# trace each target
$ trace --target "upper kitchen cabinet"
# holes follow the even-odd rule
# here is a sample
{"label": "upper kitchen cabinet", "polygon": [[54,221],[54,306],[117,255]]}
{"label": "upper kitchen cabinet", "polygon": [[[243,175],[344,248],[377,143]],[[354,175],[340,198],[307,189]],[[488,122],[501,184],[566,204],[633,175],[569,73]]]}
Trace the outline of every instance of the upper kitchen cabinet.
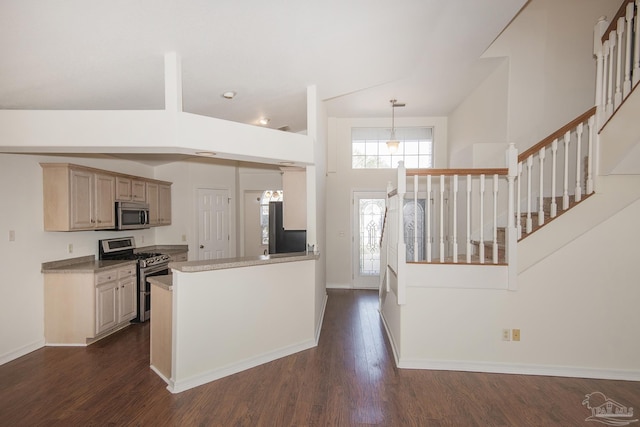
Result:
{"label": "upper kitchen cabinet", "polygon": [[172,220],[171,203],[171,183],[161,182],[154,182],[146,182],[146,198],[149,205],[149,221],[151,226],[170,225]]}
{"label": "upper kitchen cabinet", "polygon": [[282,180],[283,184],[283,228],[286,230],[306,230],[307,226],[307,212],[306,205],[307,201],[306,192],[306,170],[301,168],[293,167],[281,167],[283,174]]}
{"label": "upper kitchen cabinet", "polygon": [[116,187],[116,176],[105,171],[101,171],[68,164],[41,164],[43,170],[44,230],[49,231],[71,231],[80,230],[111,229],[115,227],[115,212],[114,208]]}
{"label": "upper kitchen cabinet", "polygon": [[116,201],[125,201],[146,202],[146,182],[143,180],[121,175],[116,177]]}
{"label": "upper kitchen cabinet", "polygon": [[41,163],[43,173],[44,231],[69,231],[107,229],[116,229],[115,201],[145,202],[149,204],[150,226],[171,225],[171,183],[71,164],[55,163]]}

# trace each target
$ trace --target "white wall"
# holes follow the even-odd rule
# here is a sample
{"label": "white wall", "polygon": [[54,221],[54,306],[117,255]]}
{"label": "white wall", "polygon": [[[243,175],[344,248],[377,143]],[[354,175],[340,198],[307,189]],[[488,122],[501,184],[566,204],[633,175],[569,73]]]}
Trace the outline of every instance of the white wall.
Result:
{"label": "white wall", "polygon": [[[595,61],[593,57],[593,29],[600,15],[614,16],[621,2],[606,0],[531,0],[486,51],[482,58],[507,58],[508,63],[500,65],[486,81],[450,114],[452,165],[468,166],[471,159],[470,146],[487,142],[502,143],[514,142],[520,151],[528,148],[591,107],[595,101]],[[500,164],[502,157],[494,162]]]}
{"label": "white wall", "polygon": [[172,225],[168,227],[160,227],[156,229],[156,238],[158,242],[169,244],[177,244],[182,243],[182,236],[186,234],[189,247],[189,260],[196,260],[198,256],[198,208],[196,195],[199,188],[208,189],[226,189],[231,199],[229,206],[229,257],[236,256],[236,213],[238,209],[238,201],[236,195],[236,162],[210,160],[206,159],[195,159],[190,160],[172,163],[156,167],[155,178],[163,180],[172,181]]}
{"label": "white wall", "polygon": [[[387,183],[395,179],[397,171],[393,169],[369,170],[355,170],[351,168],[351,127],[389,127],[389,119],[329,118],[328,162],[326,209],[327,223],[326,237],[327,287],[351,288],[352,284],[352,215],[352,196],[354,191],[377,191],[386,192]],[[448,144],[447,119],[443,117],[423,118],[396,118],[396,127],[421,126],[434,126],[434,161],[437,168],[447,168],[447,150]]]}
{"label": "white wall", "polygon": [[327,167],[328,135],[329,131],[326,104],[319,99],[316,86],[311,86],[307,93],[308,105],[307,110],[308,134],[313,140],[315,165],[307,168],[307,217],[308,231],[307,240],[309,244],[315,245],[315,250],[321,254],[315,265],[315,294],[314,298],[315,308],[315,335],[316,343],[319,338],[327,297],[326,293],[327,281],[328,254],[327,245]]}
{"label": "white wall", "polygon": [[[457,168],[482,167],[504,167],[504,151],[507,141],[508,90],[509,62],[506,58],[498,58],[483,61],[493,61],[496,68],[452,113],[449,117],[449,161],[450,167]],[[487,147],[494,147],[498,145],[502,156],[495,156],[495,149],[486,154]],[[487,158],[478,158],[483,154]]]}
{"label": "white wall", "polygon": [[[2,278],[0,282],[0,321],[3,326],[0,330],[0,364],[40,347],[44,344],[44,314],[43,277],[40,271],[43,262],[89,255],[97,255],[97,240],[119,236],[122,232],[106,231],[44,232],[43,226],[42,170],[39,162],[74,163],[129,174],[153,178],[153,168],[136,163],[110,159],[99,156],[92,158],[7,154],[0,154],[0,195],[2,199],[0,215],[0,261],[2,268]],[[153,229],[132,231],[127,234],[135,237],[138,246],[155,244],[155,233]],[[10,229],[15,231],[15,241],[10,242],[8,238]],[[73,253],[68,253],[68,244],[73,244]]]}

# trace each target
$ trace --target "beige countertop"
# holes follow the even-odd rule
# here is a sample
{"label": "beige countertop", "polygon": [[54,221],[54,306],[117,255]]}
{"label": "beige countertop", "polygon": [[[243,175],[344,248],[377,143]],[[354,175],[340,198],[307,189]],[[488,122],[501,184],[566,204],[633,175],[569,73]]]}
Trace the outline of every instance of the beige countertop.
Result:
{"label": "beige countertop", "polygon": [[170,262],[169,267],[175,270],[188,273],[224,269],[246,267],[271,264],[302,261],[319,259],[319,254],[300,252],[291,253],[264,255],[248,257],[227,258],[197,261],[179,262]]}
{"label": "beige countertop", "polygon": [[135,260],[96,260],[94,256],[86,256],[44,263],[42,263],[41,270],[42,273],[56,273],[60,274],[77,273],[93,273],[113,268],[122,267],[128,265],[135,265],[137,261]]}
{"label": "beige countertop", "polygon": [[173,291],[173,286],[172,275],[162,275],[160,276],[151,276],[147,278],[148,282],[161,288],[169,291]]}
{"label": "beige countertop", "polygon": [[[56,273],[60,274],[77,273],[93,273],[108,269],[120,267],[136,263],[136,260],[97,260],[94,255],[85,256],[41,263],[41,273]],[[181,253],[188,252],[188,245],[155,245],[135,249],[136,252],[158,252],[169,255],[173,255]]]}

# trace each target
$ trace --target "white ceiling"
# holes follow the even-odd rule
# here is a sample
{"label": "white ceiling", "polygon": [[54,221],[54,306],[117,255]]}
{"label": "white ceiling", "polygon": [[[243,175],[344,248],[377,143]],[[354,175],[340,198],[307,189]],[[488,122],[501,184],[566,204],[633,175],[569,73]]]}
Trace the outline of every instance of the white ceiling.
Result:
{"label": "white ceiling", "polygon": [[[445,116],[488,74],[490,66],[478,58],[519,11],[526,0],[272,0],[121,0],[99,1],[75,0],[0,0],[0,109],[164,109],[164,52],[176,51],[182,59],[184,111],[251,124],[264,115],[271,119],[269,127],[289,126],[293,132],[306,130],[306,87],[315,83],[331,117],[385,117],[390,115],[389,99],[396,98],[408,106],[396,111],[397,116]],[[235,90],[238,97],[231,101],[221,98],[222,91]]]}

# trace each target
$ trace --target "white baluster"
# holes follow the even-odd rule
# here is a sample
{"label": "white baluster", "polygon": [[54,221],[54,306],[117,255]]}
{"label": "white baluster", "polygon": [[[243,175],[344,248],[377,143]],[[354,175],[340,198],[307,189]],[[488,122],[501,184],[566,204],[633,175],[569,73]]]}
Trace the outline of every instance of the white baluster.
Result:
{"label": "white baluster", "polygon": [[634,56],[633,61],[634,65],[633,69],[632,84],[634,87],[640,80],[640,21],[639,16],[640,6],[640,0],[635,0],[636,7],[634,39]]}
{"label": "white baluster", "polygon": [[414,175],[414,207],[413,205],[414,211],[413,215],[414,221],[413,242],[414,262],[419,261],[418,256],[419,252],[418,239],[418,229],[419,231],[418,222],[418,175]]}
{"label": "white baluster", "polygon": [[609,39],[609,66],[608,79],[607,102],[606,109],[607,119],[610,118],[613,113],[613,84],[614,62],[614,52],[616,44],[616,35],[615,31],[611,31]]}
{"label": "white baluster", "polygon": [[444,223],[445,219],[444,214],[444,206],[445,200],[444,202],[445,186],[445,178],[443,174],[440,177],[440,234],[439,239],[440,243],[439,247],[440,253],[440,262],[443,263],[445,254],[444,233]]}
{"label": "white baluster", "polygon": [[544,167],[545,151],[546,153],[545,147],[542,147],[539,152],[539,197],[538,220],[538,225],[540,226],[544,225],[545,218],[544,215]]}
{"label": "white baluster", "polygon": [[471,264],[471,254],[472,250],[471,239],[471,199],[472,183],[472,179],[470,174],[467,175],[466,204],[466,244],[466,262]]}
{"label": "white baluster", "polygon": [[586,194],[590,194],[593,193],[593,137],[594,131],[595,117],[591,116],[588,120],[588,145],[587,168],[587,175],[586,190]]}
{"label": "white baluster", "polygon": [[631,52],[633,29],[633,25],[632,23],[634,11],[634,2],[627,3],[625,18],[626,18],[626,23],[625,64],[624,71],[623,94],[623,98],[626,98],[629,94],[631,90],[631,77],[632,63]]}
{"label": "white baluster", "polygon": [[453,217],[452,221],[453,225],[453,237],[452,235],[453,241],[453,262],[456,263],[458,262],[458,254],[457,221],[457,206],[458,184],[458,175],[453,175]]}
{"label": "white baluster", "polygon": [[550,218],[555,218],[557,214],[556,190],[557,182],[557,152],[558,140],[554,139],[551,146],[552,152],[552,174],[551,195],[550,214]]}
{"label": "white baluster", "polygon": [[595,99],[595,105],[597,108],[597,113],[598,123],[600,126],[605,123],[603,119],[605,108],[605,103],[603,95],[603,89],[606,85],[606,78],[604,74],[605,66],[604,57],[606,50],[603,45],[602,36],[608,26],[608,23],[603,16],[601,17],[594,28],[594,39],[593,52],[596,59],[596,76]]}
{"label": "white baluster", "polygon": [[569,207],[568,180],[569,174],[568,166],[569,164],[569,154],[570,134],[570,130],[564,134],[564,174],[563,197],[563,210],[567,210]]}
{"label": "white baluster", "polygon": [[532,232],[532,218],[531,214],[532,208],[532,173],[533,159],[533,155],[530,155],[527,159],[527,207],[526,230],[527,234]]}
{"label": "white baluster", "polygon": [[485,258],[484,235],[484,207],[485,185],[485,176],[483,173],[480,177],[480,218],[479,254],[480,260],[478,261],[482,264],[486,263],[485,262]]}
{"label": "white baluster", "polygon": [[624,29],[625,21],[624,17],[620,17],[617,22],[617,27],[616,31],[617,35],[617,42],[618,50],[617,48],[616,77],[616,83],[614,99],[614,109],[617,109],[620,105],[622,101],[622,92],[621,88],[622,76],[622,53],[623,49],[622,38],[624,33]]}
{"label": "white baluster", "polygon": [[493,255],[492,257],[494,265],[498,263],[498,252],[497,229],[498,203],[498,175],[494,173],[493,180]]}
{"label": "white baluster", "polygon": [[603,106],[599,126],[603,126],[608,118],[607,105],[607,99],[609,75],[609,70],[610,58],[609,54],[610,50],[609,47],[610,43],[609,40],[605,40],[603,47],[604,54],[603,65],[602,96],[602,104]]}
{"label": "white baluster", "polygon": [[583,123],[579,123],[576,129],[577,140],[576,155],[576,184],[574,197],[574,201],[577,202],[581,201],[582,192],[581,181],[581,150],[583,127]]}
{"label": "white baluster", "polygon": [[522,238],[522,223],[521,200],[521,184],[522,178],[523,166],[522,161],[518,163],[517,178],[518,187],[517,185],[516,209],[516,218],[517,238],[520,239]]}

